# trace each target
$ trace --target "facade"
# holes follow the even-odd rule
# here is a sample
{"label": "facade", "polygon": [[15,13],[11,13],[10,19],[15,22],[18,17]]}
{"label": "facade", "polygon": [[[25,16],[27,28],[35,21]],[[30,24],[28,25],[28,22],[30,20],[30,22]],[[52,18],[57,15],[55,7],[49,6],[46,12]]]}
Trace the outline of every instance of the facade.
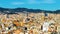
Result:
{"label": "facade", "polygon": [[46,13],[47,14],[43,13],[27,13],[29,14],[23,13],[19,13],[17,14],[8,14],[10,15],[4,14],[0,14],[0,34],[60,34],[60,22],[59,24],[60,20],[60,14]]}

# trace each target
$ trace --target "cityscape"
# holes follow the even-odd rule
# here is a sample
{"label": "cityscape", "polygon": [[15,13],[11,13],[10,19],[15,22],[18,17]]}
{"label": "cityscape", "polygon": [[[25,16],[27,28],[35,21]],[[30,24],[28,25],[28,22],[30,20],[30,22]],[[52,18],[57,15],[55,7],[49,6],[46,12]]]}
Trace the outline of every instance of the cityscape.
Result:
{"label": "cityscape", "polygon": [[60,34],[60,0],[0,0],[0,34]]}
{"label": "cityscape", "polygon": [[[60,14],[58,9],[57,12],[55,10],[54,12],[52,11],[49,12],[44,10],[39,10],[39,11],[35,9],[36,10],[31,9],[30,12],[29,9],[23,8],[15,9],[17,11],[12,10],[14,9],[10,9],[3,8],[5,9],[1,8],[0,9],[0,34],[60,34],[60,22],[59,24],[60,20]],[[27,9],[28,11],[26,11]],[[2,10],[2,11],[1,12],[1,10]],[[20,10],[21,10],[21,11],[20,12]],[[22,12],[22,10],[23,10],[23,11]],[[37,11],[37,12],[36,13],[36,11]]]}

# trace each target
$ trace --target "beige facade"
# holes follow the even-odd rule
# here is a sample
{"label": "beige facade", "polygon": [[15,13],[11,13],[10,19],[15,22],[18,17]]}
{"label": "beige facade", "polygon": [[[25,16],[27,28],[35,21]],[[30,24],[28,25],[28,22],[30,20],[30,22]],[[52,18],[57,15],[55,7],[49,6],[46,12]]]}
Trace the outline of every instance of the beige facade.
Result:
{"label": "beige facade", "polygon": [[[51,34],[53,32],[58,32],[58,34],[59,34],[60,30],[60,22],[59,24],[60,20],[60,14],[47,13],[47,16],[45,16],[45,13],[28,13],[28,15],[25,13],[20,13],[18,14],[11,14],[7,15],[7,14],[2,15],[4,14],[0,14],[0,24],[1,22],[0,26],[1,24],[0,29],[0,33],[2,34],[2,33],[6,34],[11,34],[11,32],[15,34],[19,33],[17,34],[19,34],[23,33],[21,34]],[[47,25],[48,25],[48,26],[47,27]],[[9,27],[10,27],[10,28],[9,29]],[[3,31],[4,32],[2,32],[2,31]],[[5,33],[5,32],[6,32],[7,33]]]}

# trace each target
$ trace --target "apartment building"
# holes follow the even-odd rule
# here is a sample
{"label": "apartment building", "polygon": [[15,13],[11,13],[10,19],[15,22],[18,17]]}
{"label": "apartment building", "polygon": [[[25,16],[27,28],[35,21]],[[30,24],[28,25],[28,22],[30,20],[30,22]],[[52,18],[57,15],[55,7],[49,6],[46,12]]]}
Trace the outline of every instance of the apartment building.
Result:
{"label": "apartment building", "polygon": [[0,29],[0,33],[3,34],[60,34],[60,22],[59,24],[60,20],[60,14],[46,13],[27,13],[29,14],[23,13],[19,13],[17,14],[8,14],[10,15],[4,14],[5,15],[1,14],[0,15],[0,26],[1,24]]}

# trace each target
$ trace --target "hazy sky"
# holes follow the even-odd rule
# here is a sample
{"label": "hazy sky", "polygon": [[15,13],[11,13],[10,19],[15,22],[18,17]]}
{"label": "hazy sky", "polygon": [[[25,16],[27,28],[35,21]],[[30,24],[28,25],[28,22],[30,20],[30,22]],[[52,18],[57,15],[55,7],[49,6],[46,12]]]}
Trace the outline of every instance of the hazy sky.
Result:
{"label": "hazy sky", "polygon": [[9,8],[15,8],[19,7],[24,8],[22,7],[26,8],[29,8],[38,9],[51,10],[55,10],[60,9],[60,0],[0,0],[0,7]]}

